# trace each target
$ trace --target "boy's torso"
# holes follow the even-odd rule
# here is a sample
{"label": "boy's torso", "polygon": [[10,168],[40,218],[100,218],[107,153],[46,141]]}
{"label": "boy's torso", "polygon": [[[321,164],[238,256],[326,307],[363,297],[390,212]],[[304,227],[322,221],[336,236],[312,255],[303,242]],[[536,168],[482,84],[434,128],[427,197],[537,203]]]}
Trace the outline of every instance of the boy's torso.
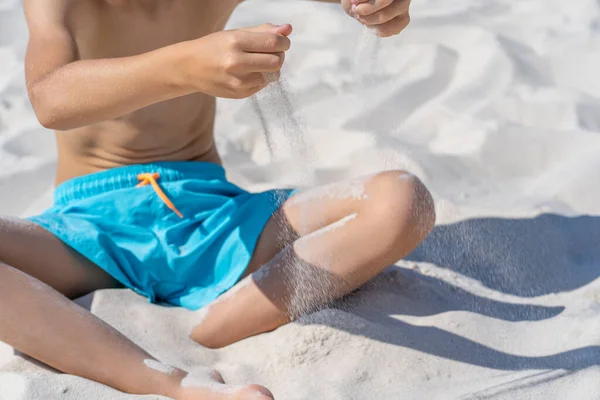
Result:
{"label": "boy's torso", "polygon": [[[59,156],[57,178],[57,184],[74,177],[120,166],[158,161],[179,161],[188,160],[221,163],[214,144],[213,132],[216,102],[213,97],[202,94],[193,94],[153,105],[119,118],[64,132],[56,132]],[[239,0],[82,0],[73,2],[66,22],[75,39],[80,59],[92,59],[131,56],[184,41],[198,38],[223,29]]]}

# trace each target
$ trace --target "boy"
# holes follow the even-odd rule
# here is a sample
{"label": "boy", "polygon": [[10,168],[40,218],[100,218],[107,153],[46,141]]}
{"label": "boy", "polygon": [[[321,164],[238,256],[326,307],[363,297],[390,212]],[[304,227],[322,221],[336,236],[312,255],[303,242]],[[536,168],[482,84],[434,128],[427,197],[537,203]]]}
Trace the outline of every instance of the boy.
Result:
{"label": "boy", "polygon": [[[216,97],[245,98],[266,87],[265,73],[279,73],[290,44],[291,25],[267,25],[223,32],[223,28],[239,0],[24,0],[30,35],[26,64],[29,96],[41,124],[56,131],[59,155],[54,206],[42,214],[26,220],[0,219],[0,340],[60,371],[88,378],[131,394],[157,394],[179,399],[272,399],[268,389],[255,385],[234,388],[226,385],[215,371],[199,377],[162,364],[100,320],[68,300],[99,289],[126,286],[155,301],[204,311],[190,337],[206,347],[217,348],[276,328],[313,309],[349,293],[410,252],[427,236],[434,224],[434,207],[429,193],[416,177],[398,170],[296,193],[282,190],[251,194],[227,182],[213,138]],[[343,9],[382,36],[396,35],[407,25],[409,0],[342,0]]]}

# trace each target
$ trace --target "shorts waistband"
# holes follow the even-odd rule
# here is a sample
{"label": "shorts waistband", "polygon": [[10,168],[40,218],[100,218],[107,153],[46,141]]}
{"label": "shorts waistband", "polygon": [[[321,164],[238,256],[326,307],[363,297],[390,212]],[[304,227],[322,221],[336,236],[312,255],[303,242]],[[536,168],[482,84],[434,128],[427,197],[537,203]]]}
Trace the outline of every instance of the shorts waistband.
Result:
{"label": "shorts waistband", "polygon": [[205,162],[181,161],[179,162],[160,162],[144,164],[139,164],[115,168],[70,179],[57,186],[54,192],[54,198],[55,204],[65,204],[73,201],[80,200],[111,191],[128,188],[134,188],[139,182],[137,175],[147,173],[159,173],[161,182],[166,182],[187,179],[212,180],[226,180],[225,169],[219,164]]}

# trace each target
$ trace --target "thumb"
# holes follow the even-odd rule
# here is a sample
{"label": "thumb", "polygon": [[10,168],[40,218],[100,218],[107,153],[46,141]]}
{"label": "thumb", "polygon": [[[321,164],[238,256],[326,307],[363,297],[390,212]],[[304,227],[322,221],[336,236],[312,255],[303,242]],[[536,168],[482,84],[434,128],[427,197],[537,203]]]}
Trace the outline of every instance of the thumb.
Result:
{"label": "thumb", "polygon": [[243,31],[261,33],[271,33],[280,34],[284,36],[288,36],[292,33],[293,27],[289,24],[276,25],[268,23],[252,27],[242,28],[239,30]]}

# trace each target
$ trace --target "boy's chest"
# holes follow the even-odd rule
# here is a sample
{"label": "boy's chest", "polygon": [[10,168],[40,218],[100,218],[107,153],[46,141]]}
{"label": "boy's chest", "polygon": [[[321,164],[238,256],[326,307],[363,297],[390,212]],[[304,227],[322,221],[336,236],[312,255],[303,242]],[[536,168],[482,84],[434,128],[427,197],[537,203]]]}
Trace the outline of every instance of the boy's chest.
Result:
{"label": "boy's chest", "polygon": [[230,16],[241,0],[87,0],[76,3],[69,15],[69,25],[75,38],[81,58],[103,58],[129,56],[142,53],[183,41],[195,39],[223,29]]}

